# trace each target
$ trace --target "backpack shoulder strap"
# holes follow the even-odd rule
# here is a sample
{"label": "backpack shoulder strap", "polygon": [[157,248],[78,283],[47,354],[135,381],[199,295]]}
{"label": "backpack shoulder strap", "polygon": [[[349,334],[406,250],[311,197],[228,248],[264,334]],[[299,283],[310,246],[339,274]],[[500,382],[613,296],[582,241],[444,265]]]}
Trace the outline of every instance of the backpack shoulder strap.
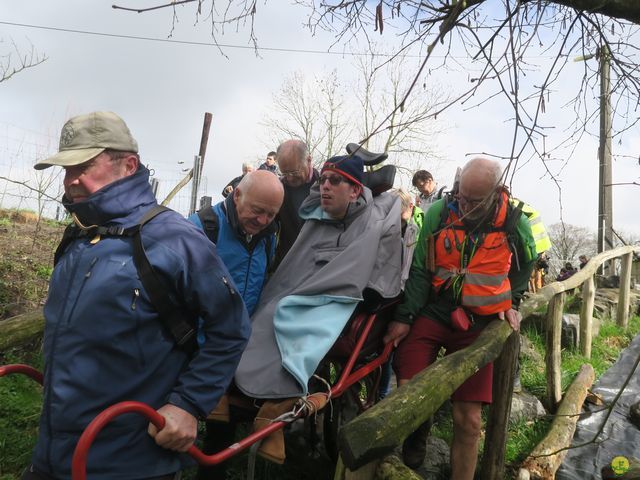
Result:
{"label": "backpack shoulder strap", "polygon": [[149,261],[144,248],[141,232],[143,226],[161,213],[172,210],[167,207],[157,205],[146,213],[139,224],[132,228],[131,233],[133,240],[133,260],[143,286],[152,304],[158,312],[161,322],[175,340],[179,348],[191,353],[196,347],[196,339],[195,322],[191,315],[186,315],[184,309],[179,309],[171,299],[169,289]]}
{"label": "backpack shoulder strap", "polygon": [[211,206],[206,206],[197,211],[198,217],[203,226],[203,229],[206,235],[214,244],[217,243],[218,236],[219,230],[219,221],[218,217]]}

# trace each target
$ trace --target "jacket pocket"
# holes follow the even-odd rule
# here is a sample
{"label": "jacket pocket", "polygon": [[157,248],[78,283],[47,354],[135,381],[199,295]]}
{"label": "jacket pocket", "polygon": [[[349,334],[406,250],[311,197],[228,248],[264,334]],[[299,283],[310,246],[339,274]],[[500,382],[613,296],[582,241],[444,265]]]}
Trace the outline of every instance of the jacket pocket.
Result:
{"label": "jacket pocket", "polygon": [[328,263],[344,251],[344,247],[332,247],[328,248],[322,248],[315,250],[314,255],[314,260],[317,265],[324,265]]}

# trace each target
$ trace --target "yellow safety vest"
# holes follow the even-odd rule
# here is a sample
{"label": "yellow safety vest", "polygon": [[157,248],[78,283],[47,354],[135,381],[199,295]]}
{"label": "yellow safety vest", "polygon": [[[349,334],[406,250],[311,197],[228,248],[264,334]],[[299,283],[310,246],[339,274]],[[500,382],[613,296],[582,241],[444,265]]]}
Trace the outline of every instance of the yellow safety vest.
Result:
{"label": "yellow safety vest", "polygon": [[542,220],[540,213],[531,206],[516,198],[512,197],[511,196],[510,201],[513,207],[517,207],[520,205],[522,211],[528,219],[532,232],[535,244],[537,254],[547,251],[551,248],[552,244],[546,228]]}

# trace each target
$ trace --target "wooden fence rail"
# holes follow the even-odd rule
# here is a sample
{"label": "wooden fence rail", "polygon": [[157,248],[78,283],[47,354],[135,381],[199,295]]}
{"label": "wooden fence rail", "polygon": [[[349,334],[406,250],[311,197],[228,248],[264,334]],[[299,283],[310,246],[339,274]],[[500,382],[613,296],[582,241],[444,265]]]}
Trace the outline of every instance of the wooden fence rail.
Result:
{"label": "wooden fence rail", "polygon": [[622,262],[619,289],[619,297],[616,314],[616,321],[619,326],[626,329],[628,324],[629,314],[631,279],[631,267],[634,252],[640,252],[640,246],[623,246],[602,253],[592,258],[585,267],[564,281],[554,282],[544,287],[525,302],[526,308],[535,310],[546,302],[548,304],[546,322],[546,350],[545,355],[547,382],[547,407],[553,411],[559,403],[562,397],[561,376],[561,337],[562,315],[566,293],[581,286],[582,302],[580,314],[580,324],[579,347],[582,354],[589,359],[591,355],[593,314],[595,294],[595,275],[598,269],[604,262],[620,257]]}

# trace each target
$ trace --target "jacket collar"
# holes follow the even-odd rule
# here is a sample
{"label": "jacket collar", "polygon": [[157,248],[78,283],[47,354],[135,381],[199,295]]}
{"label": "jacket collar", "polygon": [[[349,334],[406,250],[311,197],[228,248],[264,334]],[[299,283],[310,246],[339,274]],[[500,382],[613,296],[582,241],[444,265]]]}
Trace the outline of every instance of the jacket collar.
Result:
{"label": "jacket collar", "polygon": [[86,226],[94,225],[117,224],[127,227],[138,223],[145,211],[152,206],[157,203],[149,183],[149,170],[141,164],[137,171],[132,175],[118,180],[109,184],[92,194],[84,201],[72,203],[64,196],[62,200],[63,205],[69,213],[75,214],[82,224]]}

